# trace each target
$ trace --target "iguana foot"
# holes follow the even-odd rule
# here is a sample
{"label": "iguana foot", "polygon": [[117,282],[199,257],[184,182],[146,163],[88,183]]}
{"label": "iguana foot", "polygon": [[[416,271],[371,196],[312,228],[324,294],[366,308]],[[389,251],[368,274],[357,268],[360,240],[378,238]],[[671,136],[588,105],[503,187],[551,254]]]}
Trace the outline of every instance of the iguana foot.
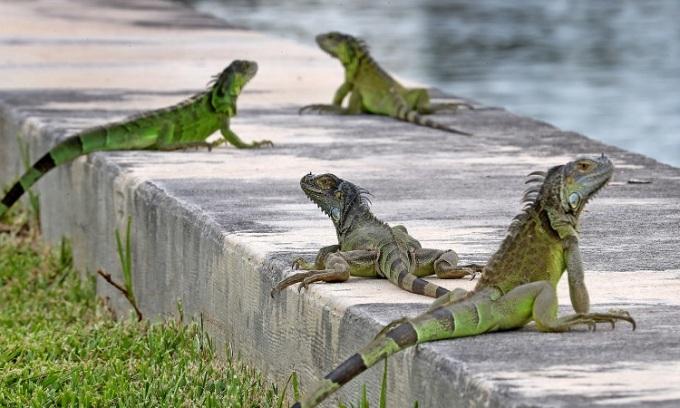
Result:
{"label": "iguana foot", "polygon": [[435,272],[437,277],[444,279],[459,279],[470,275],[470,280],[472,280],[476,277],[477,273],[481,273],[484,266],[476,264],[471,264],[459,266],[445,263],[446,262],[440,262],[436,264]]}
{"label": "iguana foot", "polygon": [[300,257],[298,257],[292,262],[291,269],[296,270],[312,270],[316,267],[314,263],[307,262],[304,258]]}
{"label": "iguana foot", "polygon": [[260,141],[254,141],[250,143],[239,146],[237,146],[238,148],[251,149],[266,147],[272,147],[275,145],[269,140],[262,140]]}
{"label": "iguana foot", "polygon": [[473,105],[463,102],[449,102],[445,103],[441,103],[431,104],[429,108],[429,112],[425,113],[433,113],[443,111],[447,111],[456,112],[462,107],[466,109],[473,110],[475,109]]}
{"label": "iguana foot", "polygon": [[319,104],[313,104],[311,105],[306,105],[299,109],[299,114],[309,113],[328,114],[343,114],[344,112],[343,108],[335,105]]}
{"label": "iguana foot", "polygon": [[308,271],[306,272],[298,273],[288,277],[282,280],[271,290],[270,294],[272,297],[287,287],[303,281],[304,279],[313,275],[315,271]]}
{"label": "iguana foot", "polygon": [[209,152],[211,152],[213,148],[215,148],[225,143],[225,141],[224,139],[220,139],[213,142],[212,143],[208,142],[205,143],[207,146]]}
{"label": "iguana foot", "polygon": [[349,277],[349,272],[345,271],[330,269],[326,269],[324,270],[316,270],[308,271],[313,273],[312,275],[304,278],[298,288],[298,292],[302,292],[302,289],[306,289],[311,284],[317,282],[341,282],[346,281]]}
{"label": "iguana foot", "polygon": [[307,271],[295,274],[281,281],[274,287],[270,293],[272,297],[279,292],[287,287],[300,282],[298,289],[299,293],[302,289],[306,289],[311,284],[317,282],[342,282],[348,280],[350,275],[349,270],[329,269],[320,269],[318,270],[307,270]]}
{"label": "iguana foot", "polygon": [[627,311],[619,310],[610,310],[609,313],[596,313],[578,314],[565,317],[559,320],[557,328],[569,330],[573,327],[579,325],[586,325],[590,331],[595,331],[597,327],[597,323],[609,323],[614,330],[616,321],[627,321],[632,325],[632,329],[636,330],[636,322]]}

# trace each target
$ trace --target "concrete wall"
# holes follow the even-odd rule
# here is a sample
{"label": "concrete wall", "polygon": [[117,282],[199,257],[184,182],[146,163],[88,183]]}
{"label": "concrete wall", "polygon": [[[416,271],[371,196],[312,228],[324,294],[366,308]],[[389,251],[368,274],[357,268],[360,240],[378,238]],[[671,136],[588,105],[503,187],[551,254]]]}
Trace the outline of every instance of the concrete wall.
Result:
{"label": "concrete wall", "polygon": [[[524,174],[568,161],[581,154],[608,153],[618,168],[614,180],[589,207],[583,221],[582,247],[593,309],[626,308],[641,324],[636,333],[623,326],[594,333],[541,334],[532,329],[422,345],[390,358],[389,384],[390,406],[408,406],[417,399],[422,406],[643,405],[676,406],[680,401],[679,291],[680,265],[677,258],[680,199],[680,170],[498,108],[435,116],[437,120],[476,134],[475,138],[462,138],[378,117],[297,116],[299,105],[329,101],[343,74],[338,64],[314,47],[237,29],[167,1],[81,3],[75,0],[0,3],[0,135],[0,183],[8,183],[21,171],[16,135],[28,142],[34,159],[65,136],[85,127],[114,120],[132,113],[175,103],[201,87],[233,58],[257,59],[261,70],[239,99],[239,114],[232,126],[245,139],[272,139],[276,148],[242,152],[227,146],[209,152],[127,152],[89,155],[52,172],[39,183],[45,237],[55,241],[65,235],[73,241],[76,264],[89,274],[102,267],[120,279],[114,236],[131,215],[135,289],[145,316],[154,320],[176,315],[179,300],[189,318],[202,314],[209,332],[221,345],[228,341],[243,358],[282,384],[293,369],[302,375],[303,391],[371,338],[384,324],[403,315],[414,315],[428,307],[429,299],[402,292],[386,281],[354,279],[342,284],[317,285],[300,294],[292,288],[271,300],[269,288],[290,271],[290,261],[301,254],[312,257],[316,249],[335,240],[331,224],[301,193],[297,180],[307,172],[332,171],[371,190],[376,214],[391,223],[403,223],[427,247],[454,248],[464,261],[483,262],[495,250],[513,216],[518,212]],[[363,382],[375,401],[382,367],[373,368],[345,387],[335,397],[354,402]],[[102,281],[97,288],[124,314],[126,303]],[[443,286],[471,288],[473,281],[436,281]],[[560,290],[562,312],[570,311],[563,281]],[[628,184],[631,178],[652,180],[652,184]]]}

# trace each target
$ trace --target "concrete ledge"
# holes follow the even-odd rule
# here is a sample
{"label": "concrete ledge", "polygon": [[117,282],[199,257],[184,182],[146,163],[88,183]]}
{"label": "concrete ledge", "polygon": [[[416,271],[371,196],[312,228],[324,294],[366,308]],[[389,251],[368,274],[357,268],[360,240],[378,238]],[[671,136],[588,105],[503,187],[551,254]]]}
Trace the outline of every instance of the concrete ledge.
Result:
{"label": "concrete ledge", "polygon": [[[456,249],[465,261],[483,262],[496,248],[517,210],[525,173],[568,161],[578,154],[610,154],[618,168],[614,181],[590,206],[583,222],[582,245],[593,309],[627,308],[641,325],[634,333],[624,326],[594,333],[541,334],[532,329],[429,344],[410,349],[390,359],[389,384],[390,406],[410,406],[415,399],[423,406],[640,405],[677,406],[680,401],[679,243],[680,170],[501,109],[491,109],[436,116],[438,120],[475,133],[476,138],[460,138],[378,117],[343,118],[296,115],[300,104],[327,101],[340,81],[341,67],[314,48],[238,29],[165,1],[81,3],[75,0],[0,3],[0,183],[10,183],[21,169],[16,135],[28,142],[34,158],[77,129],[117,119],[131,113],[175,103],[200,87],[233,58],[249,58],[260,62],[260,72],[241,97],[234,128],[244,139],[273,139],[275,149],[248,151],[223,148],[208,152],[132,152],[89,155],[50,173],[39,185],[45,234],[49,239],[72,238],[77,266],[90,273],[101,267],[119,276],[114,239],[115,228],[122,229],[129,214],[133,220],[134,285],[144,313],[155,320],[174,315],[181,300],[187,316],[203,315],[210,333],[220,343],[229,342],[239,354],[281,384],[293,369],[302,375],[303,390],[367,341],[389,320],[422,311],[430,300],[400,291],[385,281],[353,279],[344,284],[318,285],[302,295],[291,289],[275,299],[268,297],[272,284],[290,271],[290,260],[301,254],[312,256],[315,250],[336,240],[329,221],[299,192],[298,179],[307,172],[332,171],[373,191],[375,213],[392,223],[403,223],[425,246]],[[377,366],[343,388],[336,397],[353,401],[364,382],[375,400],[381,368]],[[123,311],[127,305],[103,283],[97,289]],[[570,310],[563,281],[560,291],[562,313]],[[474,285],[466,281],[437,282],[449,288]],[[630,178],[649,179],[653,184],[627,184]]]}

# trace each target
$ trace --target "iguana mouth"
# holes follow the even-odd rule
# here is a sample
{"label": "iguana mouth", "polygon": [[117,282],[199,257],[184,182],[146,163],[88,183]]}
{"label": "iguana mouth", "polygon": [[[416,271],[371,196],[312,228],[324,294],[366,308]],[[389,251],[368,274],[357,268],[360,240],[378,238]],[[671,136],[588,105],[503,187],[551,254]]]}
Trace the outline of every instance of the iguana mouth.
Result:
{"label": "iguana mouth", "polygon": [[313,183],[308,182],[307,180],[312,180],[316,177],[310,172],[310,173],[304,176],[300,182],[301,187],[307,198],[312,202],[326,215],[330,217],[330,212],[322,207],[321,203],[325,201],[324,199],[326,195],[324,191],[314,186]]}
{"label": "iguana mouth", "polygon": [[322,194],[318,191],[314,191],[304,190],[305,194],[306,194],[308,199],[312,202],[325,214],[330,217],[330,213],[319,204],[319,201],[322,201]]}

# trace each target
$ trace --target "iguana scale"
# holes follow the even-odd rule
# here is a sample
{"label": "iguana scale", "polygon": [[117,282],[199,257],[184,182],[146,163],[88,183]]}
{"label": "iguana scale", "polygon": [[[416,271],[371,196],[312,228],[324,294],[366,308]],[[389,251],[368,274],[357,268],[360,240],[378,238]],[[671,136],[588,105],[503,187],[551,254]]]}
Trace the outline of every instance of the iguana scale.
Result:
{"label": "iguana scale", "polygon": [[291,285],[301,283],[300,289],[317,281],[334,282],[346,281],[351,276],[374,277],[384,277],[401,288],[413,293],[434,297],[439,297],[449,293],[447,289],[422,279],[423,276],[434,274],[441,278],[461,278],[473,274],[482,268],[476,265],[457,267],[458,257],[453,250],[446,251],[422,248],[419,242],[409,235],[405,227],[401,225],[391,227],[374,216],[369,209],[366,196],[368,191],[332,174],[324,174],[315,176],[310,173],[301,179],[301,187],[309,199],[317,204],[326,215],[333,221],[338,239],[338,244],[321,248],[314,263],[308,263],[299,257],[294,263],[294,268],[305,269],[306,272],[298,273],[278,283],[271,293],[274,294]]}
{"label": "iguana scale", "polygon": [[[345,114],[355,114],[364,113],[384,115],[404,121],[465,136],[473,136],[469,133],[457,130],[436,122],[420,115],[431,114],[439,110],[454,109],[460,106],[472,108],[469,104],[463,103],[431,104],[428,90],[421,88],[405,88],[380,67],[370,54],[367,46],[363,41],[350,35],[334,32],[330,32],[316,36],[316,41],[323,50],[341,62],[345,70],[345,80],[336,92],[331,105],[315,104],[302,107],[299,112],[312,111]],[[348,93],[350,95],[348,107],[343,109],[342,103]]]}
{"label": "iguana scale", "polygon": [[[524,198],[528,203],[523,212],[516,217],[499,249],[484,267],[481,278],[473,291],[455,290],[436,300],[426,312],[414,318],[397,320],[387,325],[366,347],[346,360],[324,378],[302,403],[298,402],[292,407],[314,407],[344,384],[381,360],[407,347],[426,342],[520,328],[533,320],[538,330],[546,332],[564,332],[576,325],[586,325],[593,330],[598,322],[614,323],[619,320],[629,321],[635,327],[635,322],[626,311],[611,311],[607,313],[589,313],[589,298],[584,282],[584,272],[579,249],[578,220],[586,202],[608,182],[613,172],[613,163],[603,155],[596,159],[581,158],[563,165],[551,168],[547,173],[533,172],[527,182],[538,183],[526,190]],[[571,302],[576,314],[557,317],[558,304],[556,286],[565,269],[567,270]]]}
{"label": "iguana scale", "polygon": [[[167,151],[195,147],[214,147],[226,141],[238,148],[253,148],[272,144],[267,140],[248,143],[241,140],[229,127],[230,119],[237,114],[236,100],[242,89],[257,72],[257,63],[250,61],[235,60],[219,74],[207,89],[173,106],[143,113],[122,121],[84,130],[66,139],[58,144],[37,161],[10,189],[0,202],[0,217],[39,179],[55,167],[92,152],[119,150],[160,150]],[[224,138],[212,144],[205,141],[218,129]]]}

